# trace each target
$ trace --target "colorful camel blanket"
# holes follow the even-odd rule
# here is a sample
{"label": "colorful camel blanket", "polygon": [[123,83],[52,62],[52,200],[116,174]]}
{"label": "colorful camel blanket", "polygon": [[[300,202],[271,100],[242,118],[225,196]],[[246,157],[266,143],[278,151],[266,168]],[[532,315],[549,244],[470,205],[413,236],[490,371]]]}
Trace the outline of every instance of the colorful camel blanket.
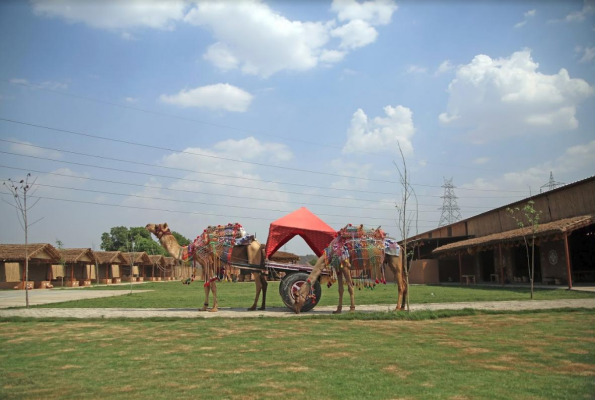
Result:
{"label": "colorful camel blanket", "polygon": [[325,259],[326,265],[335,268],[341,268],[343,261],[349,260],[353,269],[370,269],[371,267],[381,265],[384,260],[385,245],[384,241],[386,236],[384,232],[381,228],[373,229],[364,228],[363,225],[355,226],[350,224],[338,231],[337,236],[325,250]]}
{"label": "colorful camel blanket", "polygon": [[242,225],[237,223],[233,224],[230,223],[226,225],[209,226],[190,244],[186,247],[182,248],[182,253],[181,258],[186,260],[196,255],[201,259],[206,261],[210,255],[214,255],[225,262],[229,257],[234,246],[237,245],[246,245],[251,243],[254,239],[254,235],[247,235]]}

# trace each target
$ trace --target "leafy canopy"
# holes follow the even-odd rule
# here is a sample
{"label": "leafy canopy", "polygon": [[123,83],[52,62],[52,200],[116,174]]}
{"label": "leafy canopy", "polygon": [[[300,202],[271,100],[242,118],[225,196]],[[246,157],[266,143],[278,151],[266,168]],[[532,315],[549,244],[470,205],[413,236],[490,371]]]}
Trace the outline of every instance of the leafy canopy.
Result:
{"label": "leafy canopy", "polygon": [[[101,237],[101,249],[105,251],[116,251],[129,252],[133,250],[132,244],[134,243],[134,251],[143,251],[151,255],[160,255],[169,256],[169,253],[158,242],[154,240],[149,232],[143,227],[132,227],[128,228],[123,226],[112,227],[109,232],[104,232]],[[178,232],[172,231],[172,233],[180,245],[184,246],[189,244],[190,240],[185,237]]]}

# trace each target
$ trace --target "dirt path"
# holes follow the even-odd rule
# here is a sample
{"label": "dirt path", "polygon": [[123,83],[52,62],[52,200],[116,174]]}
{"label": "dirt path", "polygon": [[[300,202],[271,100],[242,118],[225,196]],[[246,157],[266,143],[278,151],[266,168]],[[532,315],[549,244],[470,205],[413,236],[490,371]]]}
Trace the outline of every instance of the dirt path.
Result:
{"label": "dirt path", "polygon": [[[285,308],[272,308],[265,311],[254,311],[250,312],[243,309],[220,308],[218,313],[199,312],[195,309],[129,309],[121,308],[117,309],[77,308],[60,309],[56,308],[37,309],[9,309],[0,310],[0,317],[64,318],[148,318],[155,317],[178,318],[210,318],[214,317],[233,318],[259,317],[263,316],[270,317],[291,317],[296,315]],[[485,302],[443,303],[412,305],[412,310],[441,310],[445,309],[456,310],[467,308],[483,310],[533,310],[563,308],[595,308],[595,299],[567,299],[569,300],[541,301],[507,301]],[[357,312],[389,311],[395,306],[387,305],[362,305],[357,307]],[[319,307],[312,311],[301,315],[302,317],[329,314],[336,308],[331,306]]]}

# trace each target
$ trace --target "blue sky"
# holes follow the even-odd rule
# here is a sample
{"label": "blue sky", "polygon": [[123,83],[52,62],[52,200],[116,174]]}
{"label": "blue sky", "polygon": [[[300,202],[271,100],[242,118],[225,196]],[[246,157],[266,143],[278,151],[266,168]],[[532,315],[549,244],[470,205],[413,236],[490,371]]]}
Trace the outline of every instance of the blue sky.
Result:
{"label": "blue sky", "polygon": [[[1,179],[20,178],[30,169],[41,185],[37,194],[44,198],[32,212],[33,217],[45,217],[31,231],[32,241],[53,243],[58,238],[68,247],[99,246],[101,233],[116,225],[136,226],[162,221],[189,237],[194,237],[210,224],[238,222],[264,242],[269,223],[304,204],[336,229],[348,223],[382,226],[397,238],[394,203],[400,190],[393,159],[399,160],[397,141],[402,145],[419,200],[419,232],[436,227],[440,214],[443,177],[453,178],[463,218],[524,197],[547,182],[552,170],[557,181],[570,182],[590,176],[595,170],[594,98],[595,64],[595,5],[591,2],[400,2],[396,1],[272,2],[84,2],[56,1],[3,2],[0,7],[0,118],[16,122],[0,121]],[[1,243],[24,242],[13,210],[2,202],[0,208],[6,228],[0,234]],[[154,146],[149,148],[34,127],[25,123]],[[286,245],[289,252],[308,253],[307,245],[298,238]]]}

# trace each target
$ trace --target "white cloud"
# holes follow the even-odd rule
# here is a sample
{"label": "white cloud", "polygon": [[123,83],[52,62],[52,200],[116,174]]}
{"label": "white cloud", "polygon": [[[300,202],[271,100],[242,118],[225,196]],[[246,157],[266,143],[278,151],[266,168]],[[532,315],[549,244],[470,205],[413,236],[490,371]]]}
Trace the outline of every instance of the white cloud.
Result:
{"label": "white cloud", "polygon": [[321,53],[320,57],[320,61],[327,63],[333,63],[337,62],[342,61],[347,53],[343,51],[331,50],[323,50]]}
{"label": "white cloud", "polygon": [[[260,76],[266,78],[280,71],[304,71],[317,67],[320,63],[329,64],[341,61],[350,51],[373,43],[379,35],[373,25],[384,25],[389,23],[396,6],[392,1],[380,0],[358,3],[354,1],[335,1],[330,10],[337,13],[339,21],[347,23],[337,27],[337,20],[318,22],[291,20],[282,15],[260,0],[248,0],[240,2],[218,2],[206,0],[197,3],[187,14],[184,19],[188,23],[209,29],[217,42],[209,46],[203,57],[223,71],[238,69],[247,74]],[[339,38],[338,50],[329,43],[331,38]]]}
{"label": "white cloud", "polygon": [[583,55],[579,62],[592,62],[595,57],[595,47],[586,47],[580,51],[584,54]]}
{"label": "white cloud", "polygon": [[360,3],[354,0],[334,0],[331,7],[331,10],[337,13],[339,21],[346,21],[361,20],[369,22],[375,25],[385,25],[391,22],[392,15],[399,7],[391,0],[385,0],[367,1]]}
{"label": "white cloud", "polygon": [[126,29],[146,27],[155,29],[170,30],[174,28],[174,22],[183,19],[186,3],[182,0],[170,0],[166,1],[156,0],[134,0],[120,1],[116,0],[92,1],[58,0],[32,0],[34,13],[39,16],[61,18],[71,23],[84,23],[94,28],[115,31]]}
{"label": "white cloud", "polygon": [[139,99],[137,98],[130,97],[126,97],[124,100],[128,103],[134,103],[138,102]]}
{"label": "white cloud", "polygon": [[451,64],[450,60],[444,60],[439,66],[433,75],[438,76],[444,74],[451,71],[455,68],[455,66]]}
{"label": "white cloud", "polygon": [[368,22],[361,20],[353,20],[346,24],[334,29],[329,33],[333,37],[340,38],[341,42],[339,47],[343,49],[354,49],[366,46],[374,42],[378,36],[378,32]]}
{"label": "white cloud", "polygon": [[330,167],[333,172],[343,175],[351,176],[364,179],[356,179],[343,177],[331,183],[330,187],[337,189],[345,189],[358,190],[365,189],[368,183],[365,179],[369,178],[373,168],[372,164],[365,164],[354,162],[344,161],[340,159],[335,159],[330,162]]}
{"label": "white cloud", "polygon": [[121,34],[121,38],[128,41],[134,41],[138,40],[136,37],[129,32],[122,32]]}
{"label": "white cloud", "polygon": [[585,99],[593,94],[594,90],[585,80],[570,77],[566,69],[561,69],[557,74],[547,75],[537,71],[539,65],[532,59],[530,49],[513,53],[509,58],[493,59],[486,55],[478,55],[469,64],[459,67],[455,78],[448,86],[449,98],[447,112],[440,114],[439,119],[442,124],[467,129],[475,142],[484,142],[491,139],[522,135],[531,133],[543,134],[577,128],[576,107]]}
{"label": "white cloud", "polygon": [[568,14],[563,20],[566,22],[579,22],[585,20],[586,17],[595,11],[595,7],[592,0],[585,0],[583,7],[580,11],[576,11]]}
{"label": "white cloud", "polygon": [[565,150],[566,151],[554,160],[535,165],[520,171],[509,172],[490,180],[482,178],[477,178],[474,182],[462,185],[461,187],[473,189],[481,189],[519,191],[525,192],[528,197],[530,187],[533,194],[538,193],[541,186],[548,182],[550,172],[554,173],[554,177],[557,181],[569,178],[568,183],[574,180],[586,178],[589,174],[589,172],[595,170],[595,157],[591,156],[595,153],[595,140],[588,143],[570,147]]}
{"label": "white cloud", "polygon": [[488,157],[480,157],[473,160],[474,165],[475,164],[477,164],[479,165],[487,163],[491,159]]}
{"label": "white cloud", "polygon": [[525,18],[524,20],[514,25],[514,28],[519,28],[524,26],[527,22],[528,18],[531,18],[535,16],[536,12],[535,8],[524,13],[523,14]]}
{"label": "white cloud", "polygon": [[303,71],[317,66],[319,53],[328,40],[328,27],[326,23],[291,21],[273,10],[268,5],[256,0],[240,2],[220,2],[202,1],[186,15],[185,21],[191,24],[209,28],[218,41],[208,49],[205,58],[224,70],[240,68],[244,73],[266,77],[285,69]]}
{"label": "white cloud", "polygon": [[267,158],[274,162],[283,162],[291,160],[293,158],[293,154],[286,145],[278,143],[262,142],[252,137],[249,137],[241,140],[231,140],[231,139],[216,143],[213,147],[214,150],[230,157],[237,157],[238,154],[241,154],[243,158],[251,160],[261,160]]}
{"label": "white cloud", "polygon": [[69,85],[67,82],[45,81],[39,84],[35,85],[31,83],[26,79],[20,78],[12,78],[9,82],[13,84],[27,86],[32,89],[40,88],[44,89],[55,90],[64,90],[68,89]]}
{"label": "white cloud", "polygon": [[343,149],[343,153],[350,153],[356,151],[375,152],[373,153],[386,152],[393,154],[398,154],[398,144],[399,142],[405,155],[409,155],[413,153],[413,148],[411,140],[415,132],[412,116],[412,112],[408,107],[399,106],[394,107],[388,106],[384,107],[385,117],[377,117],[371,120],[367,116],[362,109],[358,109],[353,115],[350,128],[347,133],[347,141]]}
{"label": "white cloud", "polygon": [[226,83],[224,84],[217,84],[199,87],[190,90],[184,89],[175,95],[161,95],[159,99],[163,102],[184,107],[196,107],[214,109],[221,109],[234,112],[246,112],[253,99],[253,95],[239,88]]}
{"label": "white cloud", "polygon": [[31,156],[40,157],[47,157],[55,159],[59,159],[62,158],[62,154],[60,152],[53,150],[49,150],[36,147],[31,143],[26,141],[22,141],[15,139],[10,139],[11,141],[19,143],[10,143],[9,146],[10,151],[18,152],[19,154],[23,154]]}
{"label": "white cloud", "polygon": [[420,66],[416,65],[409,65],[406,70],[407,73],[412,73],[416,74],[419,73],[423,73],[427,72],[427,68],[425,67]]}

